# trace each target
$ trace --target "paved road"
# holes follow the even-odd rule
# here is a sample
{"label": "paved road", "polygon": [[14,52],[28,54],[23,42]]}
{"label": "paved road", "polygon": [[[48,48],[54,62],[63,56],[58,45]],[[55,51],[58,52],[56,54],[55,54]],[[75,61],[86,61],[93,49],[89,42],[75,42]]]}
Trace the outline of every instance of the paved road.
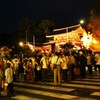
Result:
{"label": "paved road", "polygon": [[100,100],[100,78],[96,78],[96,77],[89,78],[87,77],[86,79],[80,80],[78,79],[74,81],[72,81],[69,83],[62,83],[61,86],[57,85],[58,86],[54,86],[52,82],[44,83],[40,82],[36,83],[21,83],[15,82],[14,85],[14,89],[16,93],[16,96],[12,97],[8,97],[4,96],[0,97],[0,100]]}

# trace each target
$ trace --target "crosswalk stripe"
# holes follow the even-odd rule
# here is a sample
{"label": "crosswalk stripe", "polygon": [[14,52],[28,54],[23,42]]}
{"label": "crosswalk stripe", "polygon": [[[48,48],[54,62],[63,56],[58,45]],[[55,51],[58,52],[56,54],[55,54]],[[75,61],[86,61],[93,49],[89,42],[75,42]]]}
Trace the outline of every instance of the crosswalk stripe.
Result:
{"label": "crosswalk stripe", "polygon": [[[86,78],[88,79],[84,79],[84,81],[89,81],[94,82],[92,81],[99,82],[100,82],[100,78],[95,79],[91,78]],[[80,80],[79,79],[79,81],[80,81]]]}
{"label": "crosswalk stripe", "polygon": [[47,96],[52,97],[60,98],[61,99],[66,99],[64,100],[69,99],[74,99],[78,97],[79,96],[76,96],[64,94],[52,92],[50,92],[39,90],[27,89],[20,87],[22,88],[17,87],[13,88],[18,91],[31,93],[39,95]]}
{"label": "crosswalk stripe", "polygon": [[[69,87],[67,86],[80,88],[95,89],[100,90],[100,86],[94,86],[96,85],[100,85],[100,83],[97,83],[97,84],[93,82],[89,83],[91,82],[88,83],[92,85],[90,85],[86,84],[89,82],[83,81],[76,81],[76,83],[84,83],[82,84],[74,84],[74,81],[70,82],[72,83],[62,83],[61,86],[64,86]],[[49,85],[50,85],[54,84],[51,82],[46,83]]]}
{"label": "crosswalk stripe", "polygon": [[[27,86],[38,87],[45,89],[47,88],[48,89],[57,90],[70,92],[74,90],[74,88],[68,88],[69,85],[71,87],[84,88],[91,89],[95,89],[100,90],[100,86],[93,86],[97,84],[93,82],[90,82],[88,83],[92,85],[87,85],[88,82],[82,81],[74,81],[70,84],[71,83],[62,83],[61,86],[67,86],[66,88],[61,87],[63,88],[59,87],[57,87],[51,86],[49,87],[45,85],[46,86],[36,85],[38,84],[32,85],[34,84],[20,83],[21,84],[13,83],[19,85],[23,85],[27,84]],[[51,82],[49,82],[45,84],[49,85],[53,85],[53,83]],[[82,84],[74,84],[74,82],[79,83],[84,83]],[[96,83],[99,85],[100,83]]]}
{"label": "crosswalk stripe", "polygon": [[87,84],[96,85],[100,85],[100,83],[95,82],[91,82],[81,81],[72,81],[72,83],[80,83]]}
{"label": "crosswalk stripe", "polygon": [[10,97],[13,99],[18,100],[44,100],[42,99],[36,98],[23,95],[18,95],[14,97]]}
{"label": "crosswalk stripe", "polygon": [[59,87],[51,86],[41,85],[33,84],[21,83],[16,84],[18,83],[14,83],[15,85],[26,86],[36,87],[39,88],[52,90],[58,90],[67,92],[71,92],[72,91],[76,89],[68,88]]}
{"label": "crosswalk stripe", "polygon": [[94,92],[90,95],[99,96],[100,96],[100,92]]}
{"label": "crosswalk stripe", "polygon": [[[24,83],[14,82],[14,89],[18,95],[17,94],[14,98],[13,96],[12,99],[23,100],[34,100],[32,99],[37,100],[44,100],[44,98],[47,98],[55,100],[63,100],[61,99],[66,100],[97,100],[97,99],[99,100],[100,94],[100,79],[96,78],[88,78],[80,80],[79,79],[72,81],[69,83],[61,83],[61,87],[60,85],[54,86],[54,83],[52,82],[42,82],[34,83],[36,82],[30,83]],[[85,94],[85,90],[87,90],[86,92],[86,96]]]}
{"label": "crosswalk stripe", "polygon": [[92,84],[92,86],[84,84],[85,85],[77,84],[64,84],[66,83],[62,84],[62,86],[68,86],[73,87],[84,88],[91,89],[95,89],[100,90],[100,86],[93,86]]}

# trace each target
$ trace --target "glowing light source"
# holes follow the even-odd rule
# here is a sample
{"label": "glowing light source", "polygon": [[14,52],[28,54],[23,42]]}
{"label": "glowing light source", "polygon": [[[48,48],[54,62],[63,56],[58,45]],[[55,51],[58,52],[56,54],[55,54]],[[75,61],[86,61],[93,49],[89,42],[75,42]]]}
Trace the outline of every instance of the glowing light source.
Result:
{"label": "glowing light source", "polygon": [[23,47],[24,46],[23,42],[20,42],[19,45]]}
{"label": "glowing light source", "polygon": [[83,38],[81,40],[83,41],[83,45],[88,49],[92,41],[92,34],[87,34],[85,31],[83,34]]}
{"label": "glowing light source", "polygon": [[84,20],[80,20],[80,24],[84,24]]}
{"label": "glowing light source", "polygon": [[90,48],[92,44],[98,45],[96,44],[98,43],[97,40],[94,39],[92,35],[92,34],[84,32],[83,34],[83,38],[80,40],[82,41],[84,46],[88,49]]}

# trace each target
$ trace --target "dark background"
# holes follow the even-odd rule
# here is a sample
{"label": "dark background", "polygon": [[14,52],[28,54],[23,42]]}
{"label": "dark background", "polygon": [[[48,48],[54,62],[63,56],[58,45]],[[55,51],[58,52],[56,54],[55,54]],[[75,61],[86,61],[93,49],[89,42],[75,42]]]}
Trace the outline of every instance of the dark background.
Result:
{"label": "dark background", "polygon": [[90,14],[90,10],[92,9],[93,4],[93,0],[0,0],[0,33],[15,34],[17,33],[18,25],[19,20],[23,18],[23,17],[27,17],[33,20],[38,21],[44,19],[48,19],[52,20],[55,24],[55,28],[59,28],[68,26],[78,24],[81,18],[82,19],[87,20]]}

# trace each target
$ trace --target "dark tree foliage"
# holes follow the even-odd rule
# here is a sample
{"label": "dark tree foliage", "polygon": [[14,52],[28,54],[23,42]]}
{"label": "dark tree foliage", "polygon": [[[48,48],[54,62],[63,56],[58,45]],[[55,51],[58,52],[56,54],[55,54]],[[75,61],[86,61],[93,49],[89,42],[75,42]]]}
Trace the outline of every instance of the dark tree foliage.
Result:
{"label": "dark tree foliage", "polygon": [[53,32],[53,28],[54,24],[53,22],[47,19],[42,20],[38,22],[34,22],[31,20],[27,18],[23,18],[19,23],[19,27],[18,31],[19,29],[18,35],[19,33],[19,41],[22,40],[25,42],[27,36],[27,41],[32,42],[33,40],[33,36],[35,36],[35,42],[37,43],[46,42],[46,37],[45,36],[52,33]]}
{"label": "dark tree foliage", "polygon": [[67,43],[63,45],[62,44],[61,48],[68,49],[70,49],[74,47],[75,46],[70,43]]}
{"label": "dark tree foliage", "polygon": [[32,20],[25,17],[26,18],[21,19],[19,22],[19,26],[18,31],[19,41],[22,40],[24,40],[25,42],[27,36],[27,39],[31,40],[29,39],[33,40],[31,39],[33,32],[32,33],[34,24]]}
{"label": "dark tree foliage", "polygon": [[100,17],[100,0],[94,0],[93,13],[93,15],[99,15]]}

